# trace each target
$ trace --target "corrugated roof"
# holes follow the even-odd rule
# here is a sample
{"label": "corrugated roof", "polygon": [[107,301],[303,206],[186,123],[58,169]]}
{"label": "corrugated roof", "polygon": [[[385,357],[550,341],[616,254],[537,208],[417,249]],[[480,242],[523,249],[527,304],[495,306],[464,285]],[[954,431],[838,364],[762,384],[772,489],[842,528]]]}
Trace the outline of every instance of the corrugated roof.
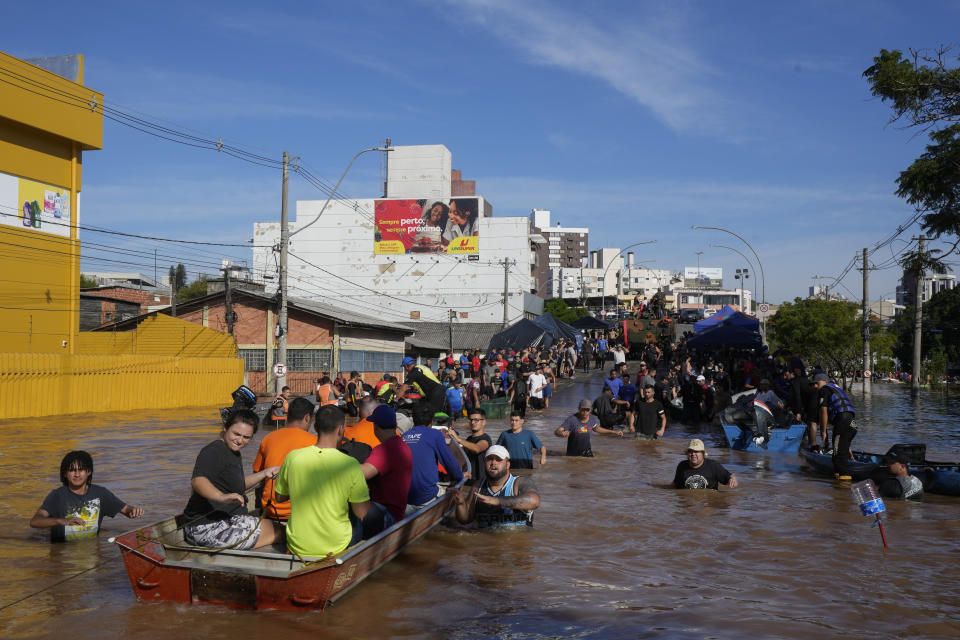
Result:
{"label": "corrugated roof", "polygon": [[[339,307],[301,298],[289,297],[288,302],[288,309],[301,311],[332,319],[349,326],[366,327],[398,332],[408,335],[414,333],[414,329],[403,324],[387,321]],[[212,300],[225,298],[225,291],[221,290],[177,305],[178,311],[182,311],[203,305]],[[259,290],[252,290],[241,287],[235,287],[230,290],[234,296],[243,296],[274,304],[277,298],[272,295],[268,295]],[[169,314],[169,307],[162,309],[98,329],[103,331],[106,327],[119,329],[125,325],[135,325],[147,317],[158,313]]]}
{"label": "corrugated roof", "polygon": [[[453,322],[453,347],[455,352],[465,349],[487,349],[491,337],[501,330],[502,325],[498,323],[475,323]],[[450,341],[449,332],[449,324],[444,322],[419,322],[405,324],[416,332],[413,338],[407,341],[413,346],[420,346],[416,343],[424,344],[421,348],[437,348],[445,351],[449,346]]]}

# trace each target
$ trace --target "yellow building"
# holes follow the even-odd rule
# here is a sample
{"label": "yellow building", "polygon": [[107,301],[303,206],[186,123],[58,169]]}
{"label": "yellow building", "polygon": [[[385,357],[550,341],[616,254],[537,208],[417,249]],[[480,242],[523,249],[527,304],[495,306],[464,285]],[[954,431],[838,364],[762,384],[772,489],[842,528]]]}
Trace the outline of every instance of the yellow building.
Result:
{"label": "yellow building", "polygon": [[[79,333],[80,203],[83,152],[103,148],[103,95],[83,85],[83,56],[68,56],[37,61],[43,66],[57,69],[57,73],[0,52],[0,333],[0,418],[142,408],[163,408],[229,402],[229,394],[242,380],[243,366],[232,338],[213,335],[197,340],[190,323],[142,327],[130,337],[108,341],[106,336]],[[142,393],[146,380],[151,384],[177,393]],[[105,394],[103,384],[107,379],[113,388]],[[191,384],[181,384],[188,370]],[[152,344],[145,352],[143,342]]]}

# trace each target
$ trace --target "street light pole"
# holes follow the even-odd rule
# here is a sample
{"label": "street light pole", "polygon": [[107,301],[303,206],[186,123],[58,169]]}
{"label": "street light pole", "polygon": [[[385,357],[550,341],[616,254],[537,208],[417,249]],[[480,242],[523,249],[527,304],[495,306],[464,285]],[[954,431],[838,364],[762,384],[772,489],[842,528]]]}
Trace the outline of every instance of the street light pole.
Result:
{"label": "street light pole", "polygon": [[[757,271],[754,267],[753,263],[747,258],[747,256],[737,249],[726,245],[710,244],[711,247],[724,248],[734,252],[741,256],[745,260],[749,266],[750,270],[755,274]],[[743,306],[741,302],[741,311],[743,311]],[[747,311],[751,311],[749,308]],[[752,298],[754,297],[752,294]]]}
{"label": "street light pole", "polygon": [[[280,299],[278,323],[278,363],[286,364],[287,349],[288,309],[288,267],[287,263],[290,240],[293,236],[317,222],[329,204],[353,163],[360,155],[372,151],[392,151],[392,147],[375,147],[362,150],[354,155],[334,187],[331,191],[320,212],[312,221],[290,233],[287,209],[289,170],[289,153],[283,152],[282,186],[281,224],[279,250],[280,256],[280,268],[279,279]],[[275,392],[279,395],[281,388],[278,378],[274,373],[273,379]],[[267,363],[268,368],[272,363]]]}
{"label": "street light pole", "polygon": [[[603,282],[603,287],[601,291],[601,317],[605,317],[605,306],[606,274],[613,262],[610,262],[605,269],[601,278]],[[656,239],[653,240],[643,241],[632,244],[619,250],[618,256],[628,249],[638,246],[657,243]]]}
{"label": "street light pole", "polygon": [[[701,265],[701,256],[703,253],[703,251],[696,251],[697,259],[697,275],[698,305],[697,304],[698,312],[703,308],[703,290],[701,278],[702,278]],[[698,316],[700,316],[699,312]]]}
{"label": "street light pole", "polygon": [[[710,226],[692,225],[692,230],[719,230],[734,236],[744,243],[751,251],[755,257],[760,268],[762,293],[761,294],[763,303],[767,303],[765,292],[765,275],[762,263],[757,253],[750,243],[746,241],[743,237],[728,229],[719,227]],[[764,341],[766,340],[765,321],[765,315],[762,319],[762,328]]]}

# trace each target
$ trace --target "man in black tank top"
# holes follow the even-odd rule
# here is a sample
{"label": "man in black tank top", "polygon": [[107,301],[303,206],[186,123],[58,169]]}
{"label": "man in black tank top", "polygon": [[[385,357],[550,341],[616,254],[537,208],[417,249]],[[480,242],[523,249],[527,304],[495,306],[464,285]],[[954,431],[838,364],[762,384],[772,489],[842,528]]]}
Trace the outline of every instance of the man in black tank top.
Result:
{"label": "man in black tank top", "polygon": [[522,525],[532,526],[533,512],[540,505],[540,496],[531,477],[520,477],[510,474],[510,460],[508,450],[499,444],[488,448],[484,457],[486,477],[479,487],[468,493],[458,492],[455,498],[456,502],[455,517],[462,524],[477,523],[479,527]]}

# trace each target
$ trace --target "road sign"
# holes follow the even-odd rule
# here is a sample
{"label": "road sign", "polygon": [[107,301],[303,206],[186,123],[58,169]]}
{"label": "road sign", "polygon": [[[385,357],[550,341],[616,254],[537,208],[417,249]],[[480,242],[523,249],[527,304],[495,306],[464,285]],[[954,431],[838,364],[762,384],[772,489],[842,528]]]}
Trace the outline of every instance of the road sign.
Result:
{"label": "road sign", "polygon": [[765,317],[770,314],[770,309],[768,303],[763,303],[758,306],[758,315],[761,317]]}
{"label": "road sign", "polygon": [[870,370],[865,370],[864,373],[864,377],[866,378],[870,378],[872,374]]}
{"label": "road sign", "polygon": [[281,377],[285,377],[287,369],[285,363],[276,363],[273,367],[273,372],[275,376],[279,378]]}

